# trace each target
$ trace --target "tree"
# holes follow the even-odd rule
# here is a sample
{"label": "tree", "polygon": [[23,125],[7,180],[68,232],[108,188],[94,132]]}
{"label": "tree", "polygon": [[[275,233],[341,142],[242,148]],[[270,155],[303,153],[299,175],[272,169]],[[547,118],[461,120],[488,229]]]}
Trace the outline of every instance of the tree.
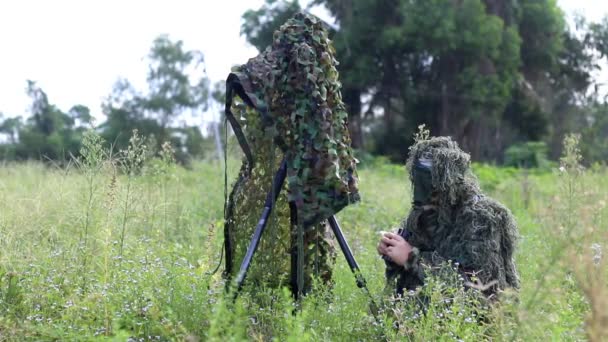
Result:
{"label": "tree", "polygon": [[[400,22],[399,7],[399,1],[354,1],[332,0],[315,0],[314,5],[325,5],[334,15],[338,28],[333,37],[336,49],[336,54],[340,63],[338,67],[343,85],[342,94],[349,113],[349,126],[354,148],[361,148],[365,146],[362,96],[366,95],[370,99],[367,104],[365,118],[372,118],[376,108],[381,108],[383,120],[383,127],[394,127],[394,112],[399,110],[395,108],[394,99],[406,82],[397,71],[407,67],[407,61],[394,56],[403,52],[394,28]],[[389,138],[396,136],[392,133]],[[377,146],[387,146],[383,144]]]}
{"label": "tree", "polygon": [[190,79],[189,72],[194,73],[204,61],[202,52],[196,51],[184,51],[182,41],[173,42],[164,34],[155,39],[149,54],[150,65],[147,79],[149,88],[147,96],[138,99],[145,110],[150,114],[155,117],[164,131],[175,117],[186,109],[197,108],[206,108],[208,93],[208,79],[202,74],[197,75],[195,80]]}
{"label": "tree", "polygon": [[247,41],[260,51],[262,51],[272,44],[274,32],[286,21],[302,9],[297,0],[289,1],[266,0],[263,6],[257,10],[248,10],[242,15],[243,21],[241,28],[241,34],[247,38]]}
{"label": "tree", "polygon": [[[564,17],[555,0],[389,0],[377,1],[355,0],[315,0],[313,4],[326,6],[337,20],[333,34],[343,87],[342,94],[350,114],[350,127],[353,145],[364,147],[363,131],[370,130],[373,143],[368,145],[374,152],[391,156],[394,160],[402,160],[417,126],[424,122],[435,135],[451,135],[476,159],[501,160],[503,151],[512,143],[533,140],[560,141],[564,131],[581,125],[574,109],[590,85],[590,73],[594,59],[592,50],[599,51],[608,44],[600,25],[584,28],[591,38],[581,37],[568,29]],[[296,1],[269,0],[259,10],[246,12],[242,31],[248,40],[261,50],[272,41],[270,31],[300,7]]]}
{"label": "tree", "polygon": [[75,105],[68,112],[68,114],[75,126],[92,126],[93,118],[88,107],[81,105]]}
{"label": "tree", "polygon": [[16,145],[18,137],[18,133],[22,126],[22,122],[21,117],[14,117],[3,119],[3,115],[0,111],[0,133],[4,134],[8,136],[9,142],[12,145]]}
{"label": "tree", "polygon": [[15,147],[15,157],[18,159],[37,159],[63,161],[69,158],[71,154],[77,154],[80,146],[80,130],[74,130],[74,123],[71,117],[49,102],[47,94],[33,81],[27,81],[27,89],[26,91],[32,102],[30,111],[31,115],[19,129],[18,132],[19,141]]}
{"label": "tree", "polygon": [[[149,68],[147,77],[148,89],[144,92],[139,92],[126,80],[117,81],[111,93],[101,106],[108,119],[98,127],[106,141],[120,149],[127,148],[132,130],[137,129],[143,134],[155,138],[157,151],[165,141],[170,141],[176,150],[176,156],[182,163],[192,156],[201,156],[203,151],[201,142],[205,140],[198,127],[185,124],[177,125],[176,120],[184,111],[205,111],[209,94],[208,81],[204,73],[202,52],[184,50],[183,42],[170,40],[165,34],[155,39],[149,53]],[[72,106],[68,112],[63,112],[49,101],[47,94],[33,81],[28,81],[26,91],[32,102],[30,116],[23,124],[19,118],[0,119],[0,132],[8,136],[8,144],[2,144],[2,154],[5,158],[28,159],[40,159],[62,161],[79,153],[82,136],[85,130],[93,127],[93,118],[88,107],[81,105]]]}
{"label": "tree", "polygon": [[608,161],[608,104],[604,101],[592,101],[584,108],[586,116],[589,120],[589,124],[582,130],[581,151],[583,156],[583,160],[587,163],[598,161],[605,163]]}
{"label": "tree", "polygon": [[21,117],[8,118],[0,121],[0,132],[8,136],[8,143],[4,143],[0,146],[2,151],[0,153],[4,159],[33,159],[52,160],[62,163],[73,155],[77,155],[80,148],[82,135],[85,129],[84,124],[91,119],[89,109],[82,105],[76,105],[66,114],[50,102],[46,93],[33,81],[27,81],[26,91],[32,102],[30,112],[30,116],[24,123]]}
{"label": "tree", "polygon": [[598,53],[599,51],[600,58],[604,58],[608,57],[608,15],[599,23],[592,23],[589,25],[590,37],[589,37],[594,48]]}
{"label": "tree", "polygon": [[133,129],[137,129],[143,136],[154,136],[158,150],[165,141],[171,142],[176,151],[176,157],[183,163],[188,157],[196,155],[200,156],[201,150],[194,147],[203,138],[198,128],[185,125],[177,127],[176,119],[185,111],[206,110],[209,93],[209,83],[203,68],[204,59],[201,51],[185,50],[182,41],[173,41],[166,35],[161,35],[154,40],[148,55],[149,67],[147,78],[148,91],[142,92],[135,89],[128,80],[118,80],[102,107],[107,119],[100,127],[107,142],[113,142],[116,148],[123,149],[127,147],[129,138]]}
{"label": "tree", "polygon": [[41,134],[45,136],[50,136],[58,127],[61,123],[62,119],[61,114],[54,106],[49,103],[47,95],[42,89],[38,87],[34,81],[28,80],[27,83],[27,94],[32,101],[31,110],[31,117],[29,121],[33,124],[32,130],[37,133]]}
{"label": "tree", "polygon": [[[518,76],[519,50],[519,38],[515,28],[508,25],[500,18],[487,12],[484,3],[479,0],[467,0],[458,2],[444,1],[420,1],[406,2],[401,6],[404,20],[401,30],[404,36],[403,40],[409,47],[416,63],[412,66],[416,77],[413,85],[414,102],[410,99],[404,99],[412,104],[413,117],[426,122],[434,133],[440,135],[451,135],[476,158],[486,157],[496,151],[484,151],[482,142],[492,136],[511,96],[511,92]],[[423,119],[430,114],[431,118]],[[422,113],[422,117],[415,114]]]}

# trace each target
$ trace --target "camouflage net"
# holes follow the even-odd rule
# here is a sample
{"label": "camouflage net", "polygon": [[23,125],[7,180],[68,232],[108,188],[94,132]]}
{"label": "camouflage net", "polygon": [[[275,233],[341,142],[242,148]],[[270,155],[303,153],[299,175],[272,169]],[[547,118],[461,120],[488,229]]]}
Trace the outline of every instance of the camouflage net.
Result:
{"label": "camouflage net", "polygon": [[331,277],[331,265],[333,261],[333,249],[327,238],[326,219],[349,204],[359,200],[355,160],[351,149],[347,123],[348,116],[341,98],[334,51],[323,24],[316,17],[298,13],[275,32],[273,45],[246,64],[233,69],[226,82],[237,89],[238,96],[227,111],[227,115],[234,113],[234,119],[244,131],[240,142],[246,154],[237,180],[229,196],[225,218],[225,230],[227,263],[226,272],[229,277],[235,275],[242,260],[263,207],[265,198],[281,160],[285,159],[287,164],[287,182],[275,205],[272,215],[248,274],[248,281],[261,281],[272,286],[288,283],[296,233],[290,226],[290,201],[297,207],[297,226],[303,230],[304,266],[308,278],[305,284],[310,285],[310,275],[314,273],[327,280]]}
{"label": "camouflage net", "polygon": [[458,264],[458,270],[470,284],[477,281],[485,296],[492,296],[499,290],[519,287],[519,280],[513,257],[518,234],[514,219],[509,210],[496,201],[482,194],[475,177],[470,170],[470,158],[450,137],[420,138],[411,149],[407,164],[407,169],[413,183],[413,163],[420,158],[432,159],[431,175],[434,192],[430,204],[422,206],[414,206],[402,226],[407,233],[407,240],[416,248],[414,257],[406,265],[405,270],[388,261],[387,278],[400,291],[404,289],[410,290],[424,283],[425,273],[437,269],[448,260]]}

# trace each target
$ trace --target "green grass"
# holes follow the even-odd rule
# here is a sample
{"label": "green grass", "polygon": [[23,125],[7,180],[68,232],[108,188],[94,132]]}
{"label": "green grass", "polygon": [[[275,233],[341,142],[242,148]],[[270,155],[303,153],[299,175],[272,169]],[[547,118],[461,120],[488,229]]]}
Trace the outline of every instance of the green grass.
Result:
{"label": "green grass", "polygon": [[[33,163],[0,166],[0,341],[45,340],[213,340],[271,340],[290,341],[323,340],[341,341],[386,339],[391,340],[581,340],[594,336],[593,323],[601,319],[601,310],[594,318],[589,314],[606,300],[606,261],[592,262],[599,248],[605,250],[608,194],[608,172],[604,169],[582,172],[536,171],[530,172],[475,165],[481,184],[515,213],[522,236],[516,258],[523,284],[517,300],[507,300],[478,324],[480,312],[466,302],[460,291],[440,292],[442,284],[432,284],[426,289],[434,300],[426,315],[415,313],[407,303],[390,301],[384,294],[384,263],[376,256],[377,231],[397,226],[409,209],[410,185],[403,166],[377,161],[359,167],[362,202],[345,209],[337,215],[376,301],[384,304],[379,323],[368,313],[368,297],[358,288],[342,256],[338,255],[333,288],[318,287],[296,310],[287,290],[256,289],[254,298],[245,291],[235,304],[226,296],[220,274],[211,275],[221,254],[224,189],[223,166],[216,162],[197,162],[189,170],[173,165],[168,158],[148,160],[143,167],[125,170],[125,156],[92,156],[92,161],[60,169]],[[229,175],[235,177],[238,161],[230,160]],[[445,302],[447,292],[451,301]]]}

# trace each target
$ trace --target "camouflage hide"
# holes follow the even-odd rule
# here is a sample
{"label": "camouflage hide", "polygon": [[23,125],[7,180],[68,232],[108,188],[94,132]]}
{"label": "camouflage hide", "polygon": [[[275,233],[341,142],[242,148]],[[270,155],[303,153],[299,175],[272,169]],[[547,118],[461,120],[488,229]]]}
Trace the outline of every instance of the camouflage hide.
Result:
{"label": "camouflage hide", "polygon": [[421,157],[431,159],[433,163],[431,171],[434,193],[429,203],[424,205],[415,205],[402,225],[402,234],[414,248],[413,254],[404,267],[400,267],[391,262],[387,262],[387,277],[389,282],[400,293],[404,290],[412,290],[423,284],[426,275],[442,268],[447,261],[451,261],[467,286],[479,289],[487,297],[493,297],[500,290],[519,287],[519,280],[513,257],[518,233],[514,219],[509,210],[499,203],[481,193],[476,180],[469,169],[470,159],[469,155],[460,150],[457,143],[446,137],[438,137],[418,141],[411,149],[407,165],[411,180],[413,162]]}
{"label": "camouflage hide", "polygon": [[247,64],[234,68],[226,83],[234,87],[238,95],[227,109],[227,115],[234,113],[234,119],[242,129],[244,135],[239,141],[246,155],[238,178],[229,197],[225,218],[227,272],[229,276],[237,271],[263,207],[265,198],[281,160],[286,159],[287,181],[283,191],[276,202],[272,216],[248,274],[249,280],[260,280],[272,284],[285,283],[289,270],[295,232],[290,229],[290,210],[288,202],[292,202],[297,210],[296,225],[304,230],[304,249],[306,274],[314,273],[314,268],[326,278],[330,277],[331,247],[326,240],[326,219],[349,204],[359,200],[357,185],[356,162],[351,149],[347,123],[348,116],[341,98],[334,51],[323,24],[314,16],[299,13],[275,31],[273,44],[258,56],[249,60]]}

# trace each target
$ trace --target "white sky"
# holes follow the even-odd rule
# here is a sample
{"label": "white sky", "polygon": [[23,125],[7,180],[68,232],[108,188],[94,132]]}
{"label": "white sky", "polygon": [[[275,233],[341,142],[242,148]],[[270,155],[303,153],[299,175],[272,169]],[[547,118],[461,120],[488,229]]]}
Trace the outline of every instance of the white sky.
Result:
{"label": "white sky", "polygon": [[[138,89],[144,89],[147,64],[144,59],[154,38],[166,32],[171,38],[183,40],[186,49],[201,50],[205,56],[207,74],[212,82],[224,80],[233,64],[241,64],[257,54],[255,48],[248,46],[240,34],[241,16],[248,8],[259,8],[264,0],[139,0],[88,0],[7,0],[0,2],[0,109],[6,116],[24,115],[29,111],[29,101],[25,93],[26,79],[35,80],[47,94],[51,102],[66,112],[72,105],[81,104],[88,106],[96,117],[101,118],[101,102],[110,92],[113,84],[120,77],[128,78]],[[591,20],[598,20],[608,13],[608,2],[601,0],[557,0],[567,14],[577,10]]]}

